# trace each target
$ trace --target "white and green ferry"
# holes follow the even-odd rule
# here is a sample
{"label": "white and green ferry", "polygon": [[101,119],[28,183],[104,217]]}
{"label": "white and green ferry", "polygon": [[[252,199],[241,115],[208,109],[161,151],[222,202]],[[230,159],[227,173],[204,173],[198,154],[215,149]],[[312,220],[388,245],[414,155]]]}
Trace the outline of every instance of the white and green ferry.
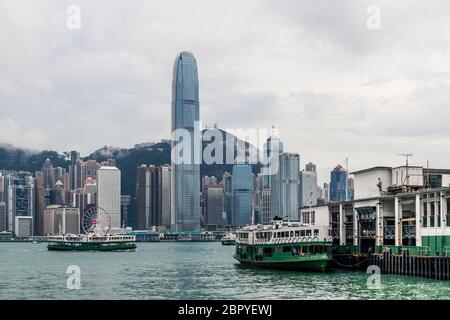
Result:
{"label": "white and green ferry", "polygon": [[329,234],[329,228],[325,227],[316,227],[308,225],[303,225],[298,222],[286,222],[275,218],[272,224],[264,225],[251,225],[243,227],[237,230],[236,247],[236,251],[234,256],[241,264],[255,267],[285,269],[322,272],[326,270],[332,259],[331,252],[332,240]]}
{"label": "white and green ferry", "polygon": [[99,207],[88,208],[84,214],[82,224],[83,230],[86,234],[67,234],[52,236],[48,237],[48,250],[53,251],[127,251],[136,249],[136,235],[127,234],[123,229],[113,231],[110,224],[111,219],[108,213],[103,209]]}
{"label": "white and green ferry", "polygon": [[123,251],[136,249],[136,239],[134,235],[120,234],[110,234],[99,236],[95,234],[81,234],[77,235],[69,235],[48,237],[48,250],[53,251]]}

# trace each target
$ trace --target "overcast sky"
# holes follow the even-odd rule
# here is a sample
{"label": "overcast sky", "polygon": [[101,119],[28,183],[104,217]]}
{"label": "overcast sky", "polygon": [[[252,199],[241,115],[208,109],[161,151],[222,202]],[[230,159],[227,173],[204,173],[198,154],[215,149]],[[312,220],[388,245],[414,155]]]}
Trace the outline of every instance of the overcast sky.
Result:
{"label": "overcast sky", "polygon": [[[397,153],[414,153],[412,163],[424,166],[429,159],[432,167],[450,167],[450,1],[441,1],[287,0],[267,1],[263,0],[227,1],[196,0],[162,1],[136,0],[124,1],[0,0],[0,142],[33,149],[78,150],[85,155],[104,145],[131,147],[136,143],[159,140],[170,136],[171,71],[175,55],[181,51],[192,51],[197,58],[200,78],[201,116],[204,126],[218,123],[220,128],[269,129],[274,121],[287,150],[301,154],[301,166],[310,161],[317,162],[320,182],[329,179],[329,171],[348,156],[351,171],[377,165],[401,165],[404,161]],[[67,29],[68,5],[78,5],[81,10],[81,30]],[[368,5],[377,5],[381,11],[381,29],[375,30],[367,28]]]}

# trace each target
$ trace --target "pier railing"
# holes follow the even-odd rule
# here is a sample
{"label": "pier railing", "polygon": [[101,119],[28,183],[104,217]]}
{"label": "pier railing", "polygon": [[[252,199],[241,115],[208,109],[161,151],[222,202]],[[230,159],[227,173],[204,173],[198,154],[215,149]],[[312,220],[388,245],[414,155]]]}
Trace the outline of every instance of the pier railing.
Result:
{"label": "pier railing", "polygon": [[[375,249],[374,253],[378,254],[382,254],[386,250],[390,251],[392,255],[400,255],[404,252],[411,256],[430,256],[431,252],[431,250],[429,246],[396,246],[387,245],[389,246],[376,246]],[[449,254],[450,252],[450,246],[449,248]]]}

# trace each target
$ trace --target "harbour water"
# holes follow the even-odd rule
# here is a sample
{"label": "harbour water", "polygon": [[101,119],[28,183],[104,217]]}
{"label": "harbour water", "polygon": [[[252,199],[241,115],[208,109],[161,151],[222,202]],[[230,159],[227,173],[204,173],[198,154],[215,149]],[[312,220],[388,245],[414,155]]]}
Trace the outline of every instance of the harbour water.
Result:
{"label": "harbour water", "polygon": [[[232,257],[234,246],[222,246],[218,243],[140,243],[136,252],[48,252],[45,243],[38,244],[26,243],[0,243],[0,300],[9,299],[210,299],[413,299],[450,299],[450,282],[440,281],[404,276],[381,275],[381,290],[368,289],[367,284],[368,275],[363,272],[333,270],[326,273],[305,273],[289,271],[257,270],[240,266]],[[78,265],[81,271],[81,290],[68,290],[66,282],[69,275],[66,271],[69,265]]]}

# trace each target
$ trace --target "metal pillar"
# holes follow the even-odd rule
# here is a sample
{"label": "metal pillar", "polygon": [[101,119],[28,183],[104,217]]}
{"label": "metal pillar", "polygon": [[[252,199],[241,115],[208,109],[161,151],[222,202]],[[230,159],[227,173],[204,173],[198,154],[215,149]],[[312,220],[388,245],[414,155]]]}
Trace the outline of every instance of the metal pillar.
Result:
{"label": "metal pillar", "polygon": [[422,246],[422,236],[421,238],[422,224],[421,222],[422,218],[422,210],[421,199],[420,194],[416,194],[415,206],[416,208],[416,246]]}
{"label": "metal pillar", "polygon": [[383,245],[384,241],[383,240],[384,236],[383,231],[383,219],[381,215],[381,203],[377,203],[376,208],[376,246],[378,246]]}
{"label": "metal pillar", "polygon": [[358,226],[358,214],[356,209],[354,209],[354,221],[353,225],[354,233],[353,244],[356,246],[360,245],[359,244],[358,237],[359,233]]}
{"label": "metal pillar", "polygon": [[402,230],[401,217],[402,219],[401,206],[400,201],[398,197],[395,197],[395,246],[401,246],[402,244]]}
{"label": "metal pillar", "polygon": [[345,212],[343,204],[341,203],[339,206],[339,218],[340,216],[339,223],[339,233],[340,245],[344,245],[346,244],[345,219]]}

